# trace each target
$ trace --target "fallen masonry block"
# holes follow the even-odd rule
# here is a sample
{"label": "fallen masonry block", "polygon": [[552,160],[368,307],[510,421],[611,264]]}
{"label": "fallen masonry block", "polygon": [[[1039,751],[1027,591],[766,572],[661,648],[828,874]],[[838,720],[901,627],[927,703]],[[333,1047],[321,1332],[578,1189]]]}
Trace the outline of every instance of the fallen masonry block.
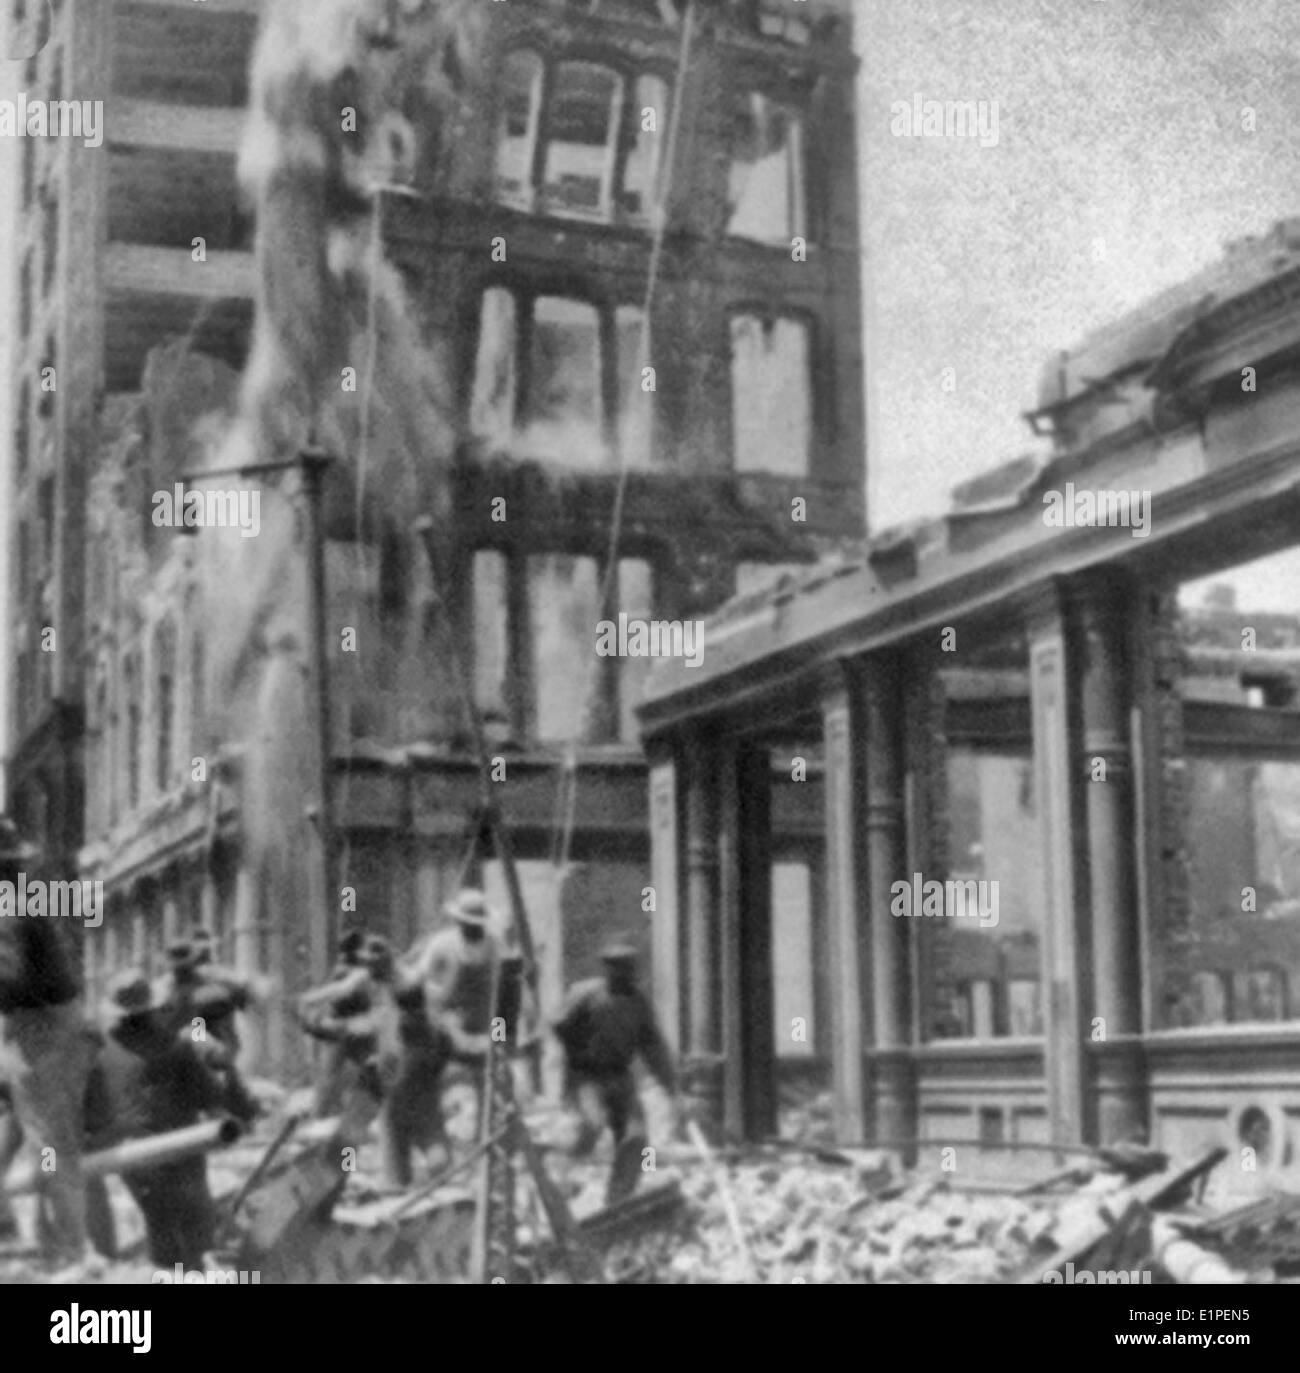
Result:
{"label": "fallen masonry block", "polygon": [[1247,1280],[1245,1275],[1229,1267],[1220,1256],[1202,1248],[1187,1238],[1179,1224],[1170,1217],[1158,1216],[1153,1219],[1151,1230],[1153,1257],[1178,1284],[1242,1284]]}

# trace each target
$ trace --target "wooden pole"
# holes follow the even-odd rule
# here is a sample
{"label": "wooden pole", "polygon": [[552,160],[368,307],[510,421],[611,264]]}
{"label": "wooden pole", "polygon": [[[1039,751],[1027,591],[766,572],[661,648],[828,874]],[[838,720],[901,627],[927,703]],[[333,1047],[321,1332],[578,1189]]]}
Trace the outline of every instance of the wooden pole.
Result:
{"label": "wooden pole", "polygon": [[316,785],[316,808],[313,841],[319,847],[314,862],[309,863],[309,909],[308,913],[309,985],[318,985],[326,978],[337,936],[337,904],[333,894],[332,871],[333,820],[331,790],[332,737],[328,653],[326,636],[327,598],[325,579],[325,538],[323,524],[323,481],[330,459],[320,450],[308,449],[299,454],[298,467],[303,495],[307,566],[307,643],[312,684],[305,701],[312,725],[311,735],[318,751]]}

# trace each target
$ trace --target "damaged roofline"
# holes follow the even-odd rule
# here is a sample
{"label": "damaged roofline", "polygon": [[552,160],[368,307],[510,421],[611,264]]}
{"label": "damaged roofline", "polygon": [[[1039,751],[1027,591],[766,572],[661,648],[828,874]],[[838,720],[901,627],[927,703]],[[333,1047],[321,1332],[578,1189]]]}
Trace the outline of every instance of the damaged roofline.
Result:
{"label": "damaged roofline", "polygon": [[[1040,508],[1028,507],[1015,533],[1038,526],[1033,542],[990,557],[989,547],[944,556],[941,566],[922,566],[904,585],[888,588],[868,566],[805,593],[795,592],[778,606],[772,598],[739,620],[705,619],[709,655],[690,681],[651,672],[646,699],[636,712],[646,741],[702,716],[713,715],[814,685],[816,677],[836,661],[903,644],[930,630],[974,619],[999,620],[1023,610],[1044,587],[1106,564],[1156,580],[1196,563],[1198,576],[1240,562],[1243,542],[1257,558],[1293,543],[1300,512],[1300,434],[1288,441],[1188,483],[1153,492],[1151,536],[1133,540],[1128,529],[1050,528],[1043,525]],[[789,606],[800,603],[799,628],[795,632]]]}

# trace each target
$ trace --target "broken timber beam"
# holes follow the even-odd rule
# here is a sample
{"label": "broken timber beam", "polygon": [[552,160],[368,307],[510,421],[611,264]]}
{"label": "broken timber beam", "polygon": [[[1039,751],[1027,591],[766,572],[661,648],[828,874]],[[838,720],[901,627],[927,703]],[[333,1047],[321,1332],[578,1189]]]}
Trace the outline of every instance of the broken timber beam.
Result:
{"label": "broken timber beam", "polygon": [[1215,1147],[1189,1165],[1167,1170],[1104,1198],[1104,1207],[1098,1213],[1095,1220],[1048,1257],[1035,1263],[1032,1272],[1021,1280],[1023,1284],[1039,1284],[1045,1271],[1063,1271],[1066,1264],[1080,1260],[1099,1243],[1106,1239],[1136,1203],[1148,1209],[1176,1204],[1192,1184],[1210,1172],[1227,1154],[1227,1148]]}

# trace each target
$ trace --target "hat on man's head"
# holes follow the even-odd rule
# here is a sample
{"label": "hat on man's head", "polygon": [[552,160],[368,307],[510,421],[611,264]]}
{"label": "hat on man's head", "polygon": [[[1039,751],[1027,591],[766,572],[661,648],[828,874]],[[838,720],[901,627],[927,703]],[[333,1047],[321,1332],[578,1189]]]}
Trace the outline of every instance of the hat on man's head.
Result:
{"label": "hat on man's head", "polygon": [[166,955],[169,966],[174,971],[189,971],[199,966],[207,949],[189,938],[172,942],[166,949]]}
{"label": "hat on man's head", "polygon": [[110,980],[107,992],[109,1021],[117,1021],[134,1014],[140,1014],[157,1009],[160,1003],[148,978],[143,971],[137,968],[129,968],[118,971]]}
{"label": "hat on man's head", "polygon": [[338,953],[340,957],[347,959],[353,959],[362,951],[366,938],[365,931],[354,927],[341,936],[338,943]]}
{"label": "hat on man's head", "polygon": [[490,923],[492,912],[482,891],[477,889],[466,888],[444,906],[444,914],[459,924],[485,927]]}
{"label": "hat on man's head", "polygon": [[357,961],[364,966],[371,967],[393,962],[393,950],[390,941],[381,935],[371,934],[363,937],[361,944],[355,955]]}
{"label": "hat on man's head", "polygon": [[600,956],[603,963],[612,966],[624,966],[635,965],[639,960],[639,951],[633,946],[624,941],[613,940],[606,943],[603,947]]}

